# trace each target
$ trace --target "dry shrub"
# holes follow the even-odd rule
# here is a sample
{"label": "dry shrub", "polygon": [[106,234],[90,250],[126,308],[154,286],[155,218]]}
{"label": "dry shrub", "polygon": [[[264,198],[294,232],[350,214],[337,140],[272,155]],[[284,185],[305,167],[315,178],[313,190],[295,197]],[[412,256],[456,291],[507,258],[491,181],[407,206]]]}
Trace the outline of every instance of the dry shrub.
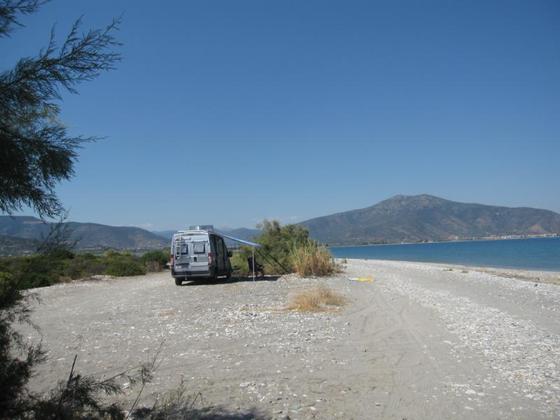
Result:
{"label": "dry shrub", "polygon": [[320,286],[312,289],[304,290],[293,297],[287,309],[290,310],[305,312],[316,312],[328,310],[334,307],[339,307],[345,305],[346,299],[341,295],[324,286]]}
{"label": "dry shrub", "polygon": [[314,241],[308,240],[307,242],[294,248],[292,252],[292,260],[295,271],[302,277],[311,276],[326,276],[331,275],[338,271],[338,268],[332,256],[326,247],[319,245]]}

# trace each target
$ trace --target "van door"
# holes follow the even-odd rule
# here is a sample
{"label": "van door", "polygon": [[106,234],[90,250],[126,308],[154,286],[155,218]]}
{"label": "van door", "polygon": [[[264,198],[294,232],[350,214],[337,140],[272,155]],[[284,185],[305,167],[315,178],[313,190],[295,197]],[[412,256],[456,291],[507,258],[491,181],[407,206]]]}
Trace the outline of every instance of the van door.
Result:
{"label": "van door", "polygon": [[221,237],[215,236],[216,252],[217,271],[218,275],[223,275],[223,274],[225,270],[224,259],[223,261],[224,250],[223,241]]}
{"label": "van door", "polygon": [[208,253],[211,252],[209,248],[209,242],[205,239],[197,239],[192,240],[190,244],[191,252],[191,264],[190,264],[192,272],[203,271],[209,271],[208,260]]}
{"label": "van door", "polygon": [[222,274],[227,275],[229,274],[229,260],[227,247],[223,238],[219,238],[220,242],[222,246],[222,253],[221,258],[223,266],[222,273]]}
{"label": "van door", "polygon": [[231,274],[232,269],[231,268],[231,264],[229,255],[229,251],[226,244],[224,240],[222,238],[223,242],[224,254],[224,266],[225,274],[228,276],[232,275]]}
{"label": "van door", "polygon": [[174,266],[175,270],[180,271],[184,271],[188,270],[190,261],[189,253],[189,249],[188,242],[183,238],[177,238],[174,243],[173,252],[174,250]]}

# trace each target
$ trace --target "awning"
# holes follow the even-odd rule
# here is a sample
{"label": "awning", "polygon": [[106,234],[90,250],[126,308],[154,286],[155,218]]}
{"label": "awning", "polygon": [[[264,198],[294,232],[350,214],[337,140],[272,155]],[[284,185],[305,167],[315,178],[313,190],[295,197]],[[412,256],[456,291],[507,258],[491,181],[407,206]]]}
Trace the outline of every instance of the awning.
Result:
{"label": "awning", "polygon": [[263,245],[257,243],[246,240],[240,239],[223,233],[218,231],[214,231],[218,234],[223,237],[242,244],[247,245],[254,248],[259,248]]}

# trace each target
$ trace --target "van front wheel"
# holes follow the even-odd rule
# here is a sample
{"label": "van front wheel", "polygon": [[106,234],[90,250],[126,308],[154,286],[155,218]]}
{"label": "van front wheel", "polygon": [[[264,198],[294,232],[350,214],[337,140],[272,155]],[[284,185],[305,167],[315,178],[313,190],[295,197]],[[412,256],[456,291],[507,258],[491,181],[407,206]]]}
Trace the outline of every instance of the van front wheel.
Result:
{"label": "van front wheel", "polygon": [[175,282],[176,286],[181,286],[182,284],[182,279],[180,278],[175,278]]}

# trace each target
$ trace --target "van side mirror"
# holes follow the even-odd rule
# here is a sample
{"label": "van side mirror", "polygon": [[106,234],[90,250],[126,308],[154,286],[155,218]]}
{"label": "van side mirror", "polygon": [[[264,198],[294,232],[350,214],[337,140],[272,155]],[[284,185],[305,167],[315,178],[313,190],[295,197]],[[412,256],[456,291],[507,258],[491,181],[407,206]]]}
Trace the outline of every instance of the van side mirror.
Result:
{"label": "van side mirror", "polygon": [[232,251],[228,251],[227,254],[230,259],[233,255]]}

